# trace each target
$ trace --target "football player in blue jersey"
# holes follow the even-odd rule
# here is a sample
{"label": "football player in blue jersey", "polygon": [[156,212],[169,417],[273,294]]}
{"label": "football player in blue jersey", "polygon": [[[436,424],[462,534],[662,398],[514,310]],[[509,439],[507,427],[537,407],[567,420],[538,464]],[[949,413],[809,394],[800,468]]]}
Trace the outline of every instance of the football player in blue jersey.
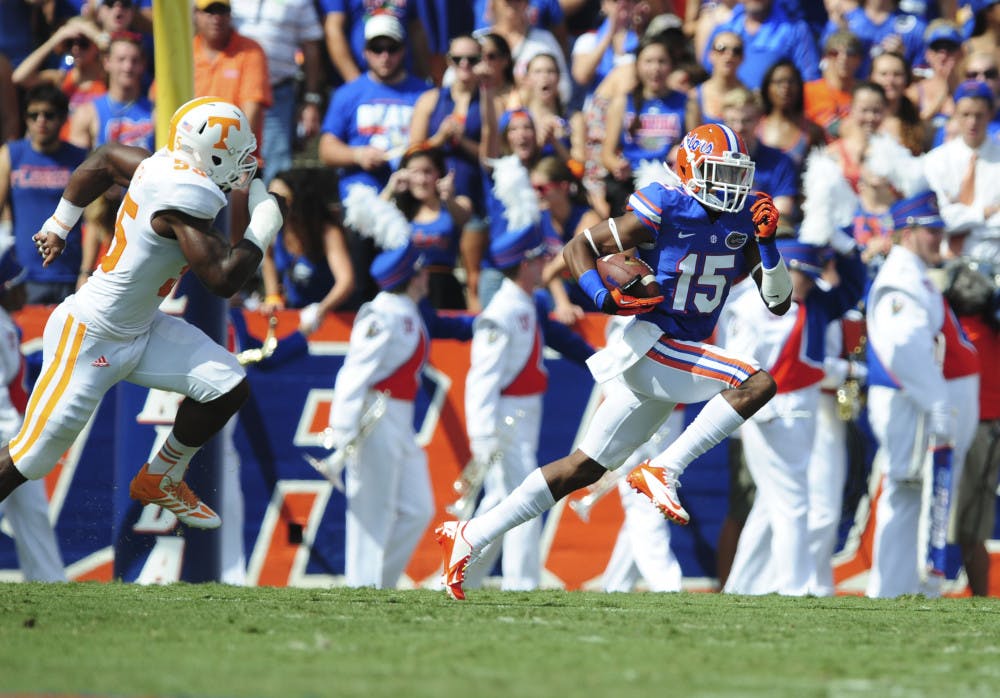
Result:
{"label": "football player in blue jersey", "polygon": [[[564,250],[564,258],[584,291],[608,314],[638,316],[625,329],[622,337],[587,360],[592,374],[604,387],[605,395],[576,451],[533,472],[511,494],[494,508],[466,522],[445,522],[435,531],[444,553],[444,584],[452,598],[462,599],[465,571],[485,546],[508,530],[552,507],[558,499],[596,481],[608,470],[615,469],[652,436],[678,403],[708,402],[697,417],[663,453],[637,467],[627,479],[633,488],[649,497],[667,519],[684,525],[690,518],[677,499],[678,478],[688,464],[731,433],[775,395],[775,381],[753,361],[706,343],[713,331],[733,282],[751,274],[763,300],[774,314],[784,314],[790,306],[791,280],[774,240],[779,215],[769,195],[757,191],[747,208],[755,167],[744,142],[726,125],[710,124],[695,127],[683,138],[676,162],[676,179],[671,183],[653,183],[632,194],[626,214],[594,226],[572,240]],[[653,269],[662,295],[635,298],[616,288],[608,290],[595,266],[600,256],[632,250]]]}

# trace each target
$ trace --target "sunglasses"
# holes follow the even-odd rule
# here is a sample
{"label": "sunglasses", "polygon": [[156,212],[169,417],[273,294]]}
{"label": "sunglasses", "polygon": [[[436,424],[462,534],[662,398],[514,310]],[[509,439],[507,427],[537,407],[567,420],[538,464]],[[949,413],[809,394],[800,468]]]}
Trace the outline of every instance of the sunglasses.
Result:
{"label": "sunglasses", "polygon": [[505,57],[502,54],[495,52],[484,52],[481,59],[489,61],[499,60]]}
{"label": "sunglasses", "polygon": [[471,66],[475,66],[481,61],[481,57],[477,55],[459,55],[449,54],[448,58],[455,66],[460,65],[463,61]]}
{"label": "sunglasses", "polygon": [[84,37],[77,37],[72,39],[67,40],[66,45],[68,50],[74,47],[82,49],[86,49],[91,46],[91,42],[88,38]]}
{"label": "sunglasses", "polygon": [[943,40],[931,43],[928,47],[932,52],[956,52],[961,48],[960,45],[950,41]]}
{"label": "sunglasses", "polygon": [[539,196],[546,196],[550,193],[557,190],[562,183],[555,181],[533,185],[533,188]]}
{"label": "sunglasses", "polygon": [[742,56],[744,51],[743,46],[718,45],[712,46],[712,50],[718,53],[724,53],[728,52],[733,54],[735,56]]}
{"label": "sunglasses", "polygon": [[964,77],[968,80],[984,79],[993,80],[1000,77],[1000,69],[996,68],[985,69],[987,70],[973,71],[967,71]]}
{"label": "sunglasses", "polygon": [[40,110],[36,111],[30,111],[26,112],[26,119],[33,122],[43,117],[46,121],[53,121],[59,118],[59,114],[57,112],[49,110]]}
{"label": "sunglasses", "polygon": [[404,46],[400,43],[392,41],[373,41],[366,46],[366,50],[376,55],[385,54],[394,54],[400,52]]}

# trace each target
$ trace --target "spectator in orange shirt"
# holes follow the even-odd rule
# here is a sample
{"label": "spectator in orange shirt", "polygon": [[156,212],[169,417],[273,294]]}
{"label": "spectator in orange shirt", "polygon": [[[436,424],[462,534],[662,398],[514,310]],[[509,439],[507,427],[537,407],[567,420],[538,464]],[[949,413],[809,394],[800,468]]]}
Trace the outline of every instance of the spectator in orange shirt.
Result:
{"label": "spectator in orange shirt", "polygon": [[263,143],[263,122],[265,110],[272,104],[272,99],[266,55],[258,43],[237,33],[232,25],[230,0],[195,0],[194,75],[194,96],[215,96],[239,106],[246,115],[257,138],[258,146]]}
{"label": "spectator in orange shirt", "polygon": [[839,136],[840,123],[850,110],[851,95],[855,82],[855,75],[862,62],[862,44],[857,36],[845,29],[833,33],[827,40],[822,63],[822,75],[820,79],[807,82],[804,87],[805,111],[806,118],[820,125],[831,139]]}

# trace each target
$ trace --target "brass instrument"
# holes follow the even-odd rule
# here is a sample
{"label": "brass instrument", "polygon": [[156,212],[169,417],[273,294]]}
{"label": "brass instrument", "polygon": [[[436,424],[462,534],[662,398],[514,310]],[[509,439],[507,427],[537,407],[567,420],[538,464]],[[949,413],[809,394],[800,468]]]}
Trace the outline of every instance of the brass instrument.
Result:
{"label": "brass instrument", "polygon": [[[322,459],[316,458],[309,454],[304,454],[303,458],[332,484],[338,491],[345,492],[342,474],[347,464],[348,456],[354,453],[360,440],[366,436],[386,411],[386,398],[384,393],[378,392],[374,400],[361,417],[357,434],[352,437],[348,442]],[[328,426],[323,433],[323,447],[329,450],[333,450],[332,431]]]}
{"label": "brass instrument", "polygon": [[631,471],[628,467],[621,467],[614,471],[610,471],[604,475],[596,482],[586,487],[586,494],[581,498],[569,501],[568,505],[583,522],[589,522],[590,511],[602,498],[612,491],[617,488],[619,481]]}
{"label": "brass instrument", "polygon": [[268,328],[264,339],[260,348],[247,349],[236,354],[236,357],[239,363],[244,366],[259,363],[273,355],[278,343],[276,335],[276,329],[278,322],[276,315],[271,313],[268,320]]}
{"label": "brass instrument", "polygon": [[456,501],[446,507],[446,511],[460,520],[469,520],[473,514],[486,477],[491,468],[501,460],[502,454],[498,451],[492,454],[486,459],[481,459],[474,457],[469,461],[453,484],[453,490],[460,496]]}
{"label": "brass instrument", "polygon": [[[845,422],[858,420],[865,398],[861,381],[856,377],[850,375],[836,391],[837,415],[840,420]],[[864,360],[866,337],[861,334],[857,346],[853,348],[848,359],[849,363],[859,362]]]}

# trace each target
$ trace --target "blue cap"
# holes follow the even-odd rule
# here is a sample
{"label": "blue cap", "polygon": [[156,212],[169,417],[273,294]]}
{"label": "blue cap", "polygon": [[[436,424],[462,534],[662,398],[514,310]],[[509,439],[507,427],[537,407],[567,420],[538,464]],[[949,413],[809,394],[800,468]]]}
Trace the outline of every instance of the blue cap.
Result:
{"label": "blue cap", "polygon": [[501,133],[505,132],[514,116],[525,116],[533,123],[533,119],[529,111],[520,107],[519,109],[508,110],[503,112],[499,118],[498,122],[498,126]]}
{"label": "blue cap", "polygon": [[26,274],[26,270],[21,266],[16,257],[15,249],[11,245],[0,257],[0,291],[6,291],[24,282]]}
{"label": "blue cap", "polygon": [[930,46],[936,42],[946,41],[960,46],[964,40],[962,34],[956,26],[945,22],[941,22],[929,30],[924,39],[925,45]]}
{"label": "blue cap", "polygon": [[958,85],[953,96],[955,103],[964,98],[977,98],[985,100],[993,107],[994,95],[992,90],[988,84],[979,80],[966,80]]}
{"label": "blue cap", "polygon": [[535,223],[516,230],[508,230],[492,238],[490,244],[490,254],[497,268],[504,269],[511,267],[519,263],[524,259],[531,259],[544,254],[547,248],[543,233],[540,226]]}
{"label": "blue cap", "polygon": [[813,278],[817,278],[821,276],[823,269],[823,254],[826,248],[799,241],[794,238],[777,238],[776,243],[781,256],[789,268],[804,273]]}
{"label": "blue cap", "polygon": [[421,254],[419,249],[414,246],[412,242],[408,242],[405,246],[384,251],[377,255],[371,264],[370,273],[381,289],[386,290],[394,290],[414,276],[421,266]]}
{"label": "blue cap", "polygon": [[894,229],[899,230],[907,227],[916,226],[931,228],[944,228],[944,223],[940,215],[936,196],[932,191],[928,190],[896,202],[890,209]]}

